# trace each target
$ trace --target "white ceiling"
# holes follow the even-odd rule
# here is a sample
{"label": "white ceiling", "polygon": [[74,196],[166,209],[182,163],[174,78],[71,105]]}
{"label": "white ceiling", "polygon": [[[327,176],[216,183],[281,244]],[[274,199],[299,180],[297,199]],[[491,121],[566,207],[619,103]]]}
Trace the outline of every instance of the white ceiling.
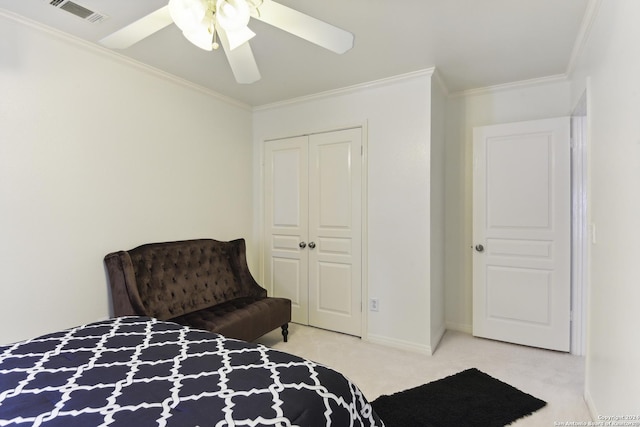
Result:
{"label": "white ceiling", "polygon": [[[352,32],[355,36],[354,48],[343,55],[338,55],[256,20],[251,20],[250,27],[257,35],[250,43],[262,76],[261,80],[247,86],[235,82],[223,51],[205,52],[187,42],[174,24],[119,53],[253,106],[261,105],[368,82],[425,69],[435,66],[450,92],[558,75],[566,72],[587,6],[587,0],[277,0],[285,5]],[[0,9],[97,44],[104,37],[166,4],[168,0],[72,0],[77,4],[110,17],[95,25],[48,4],[50,0],[0,0]]]}

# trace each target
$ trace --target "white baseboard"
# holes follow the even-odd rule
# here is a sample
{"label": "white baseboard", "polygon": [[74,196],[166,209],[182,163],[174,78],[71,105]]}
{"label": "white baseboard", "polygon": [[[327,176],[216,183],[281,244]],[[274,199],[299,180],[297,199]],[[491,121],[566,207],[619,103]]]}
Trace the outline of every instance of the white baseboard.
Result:
{"label": "white baseboard", "polygon": [[430,348],[431,348],[432,352],[431,354],[433,354],[436,350],[443,337],[446,332],[446,328],[443,324],[442,327],[439,331],[437,331],[435,335],[432,336],[432,340]]}
{"label": "white baseboard", "polygon": [[470,324],[464,324],[452,322],[446,322],[446,329],[449,330],[453,330],[465,333],[472,335],[473,329],[472,325]]}
{"label": "white baseboard", "polygon": [[584,399],[588,410],[592,420],[590,421],[597,420],[598,420],[599,413],[596,408],[595,404],[588,390],[585,387],[584,395]]}
{"label": "white baseboard", "polygon": [[376,335],[372,334],[368,334],[365,340],[369,342],[399,349],[404,350],[415,352],[426,355],[431,356],[433,353],[433,349],[431,346],[419,344],[412,342]]}

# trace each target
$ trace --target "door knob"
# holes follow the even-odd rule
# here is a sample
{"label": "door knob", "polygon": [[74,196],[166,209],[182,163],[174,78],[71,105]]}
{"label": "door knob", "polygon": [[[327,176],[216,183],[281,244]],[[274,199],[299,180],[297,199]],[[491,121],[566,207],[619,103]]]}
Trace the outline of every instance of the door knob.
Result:
{"label": "door knob", "polygon": [[299,247],[302,249],[303,249],[308,245],[303,241],[299,243]]}
{"label": "door knob", "polygon": [[475,246],[476,251],[481,252],[485,251],[484,250],[484,248],[482,244],[479,244]]}
{"label": "door knob", "polygon": [[310,249],[314,249],[316,246],[317,245],[313,242],[310,242],[308,246],[309,246]]}

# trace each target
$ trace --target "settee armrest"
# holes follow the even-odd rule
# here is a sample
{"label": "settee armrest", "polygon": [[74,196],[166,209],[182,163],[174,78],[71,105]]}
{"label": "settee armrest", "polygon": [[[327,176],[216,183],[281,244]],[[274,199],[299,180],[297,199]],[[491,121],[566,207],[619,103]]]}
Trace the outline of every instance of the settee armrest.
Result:
{"label": "settee armrest", "polygon": [[139,294],[136,283],[134,270],[130,256],[126,251],[118,251],[105,256],[104,260],[106,265],[110,283],[114,314],[114,316],[146,315],[146,310]]}
{"label": "settee armrest", "polygon": [[244,239],[240,238],[229,242],[229,245],[233,248],[231,253],[229,255],[229,261],[235,275],[238,279],[239,284],[245,290],[246,296],[261,297],[267,297],[267,291],[257,283],[249,269],[246,256],[246,244]]}

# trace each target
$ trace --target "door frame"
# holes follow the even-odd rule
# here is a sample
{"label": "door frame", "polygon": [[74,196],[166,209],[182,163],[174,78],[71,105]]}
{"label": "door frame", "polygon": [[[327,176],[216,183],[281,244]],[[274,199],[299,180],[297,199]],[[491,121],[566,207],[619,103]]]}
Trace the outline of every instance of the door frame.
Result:
{"label": "door frame", "polygon": [[[264,262],[266,249],[264,236],[266,228],[264,207],[265,201],[265,143],[268,141],[344,130],[356,128],[361,128],[362,148],[360,159],[361,163],[361,270],[361,339],[368,340],[368,226],[368,121],[332,127],[323,127],[311,130],[307,132],[285,134],[281,136],[263,137],[259,138],[259,168],[258,199],[259,207],[256,220],[258,227],[258,263],[259,271],[257,275],[260,284],[265,284],[265,267]],[[273,294],[273,289],[267,289],[268,293]]]}
{"label": "door frame", "polygon": [[571,192],[572,204],[571,208],[572,230],[571,247],[572,251],[571,282],[571,354],[581,356],[586,355],[586,342],[587,306],[589,275],[588,262],[589,239],[588,218],[588,164],[589,110],[589,84],[574,108],[570,118],[571,146]]}

